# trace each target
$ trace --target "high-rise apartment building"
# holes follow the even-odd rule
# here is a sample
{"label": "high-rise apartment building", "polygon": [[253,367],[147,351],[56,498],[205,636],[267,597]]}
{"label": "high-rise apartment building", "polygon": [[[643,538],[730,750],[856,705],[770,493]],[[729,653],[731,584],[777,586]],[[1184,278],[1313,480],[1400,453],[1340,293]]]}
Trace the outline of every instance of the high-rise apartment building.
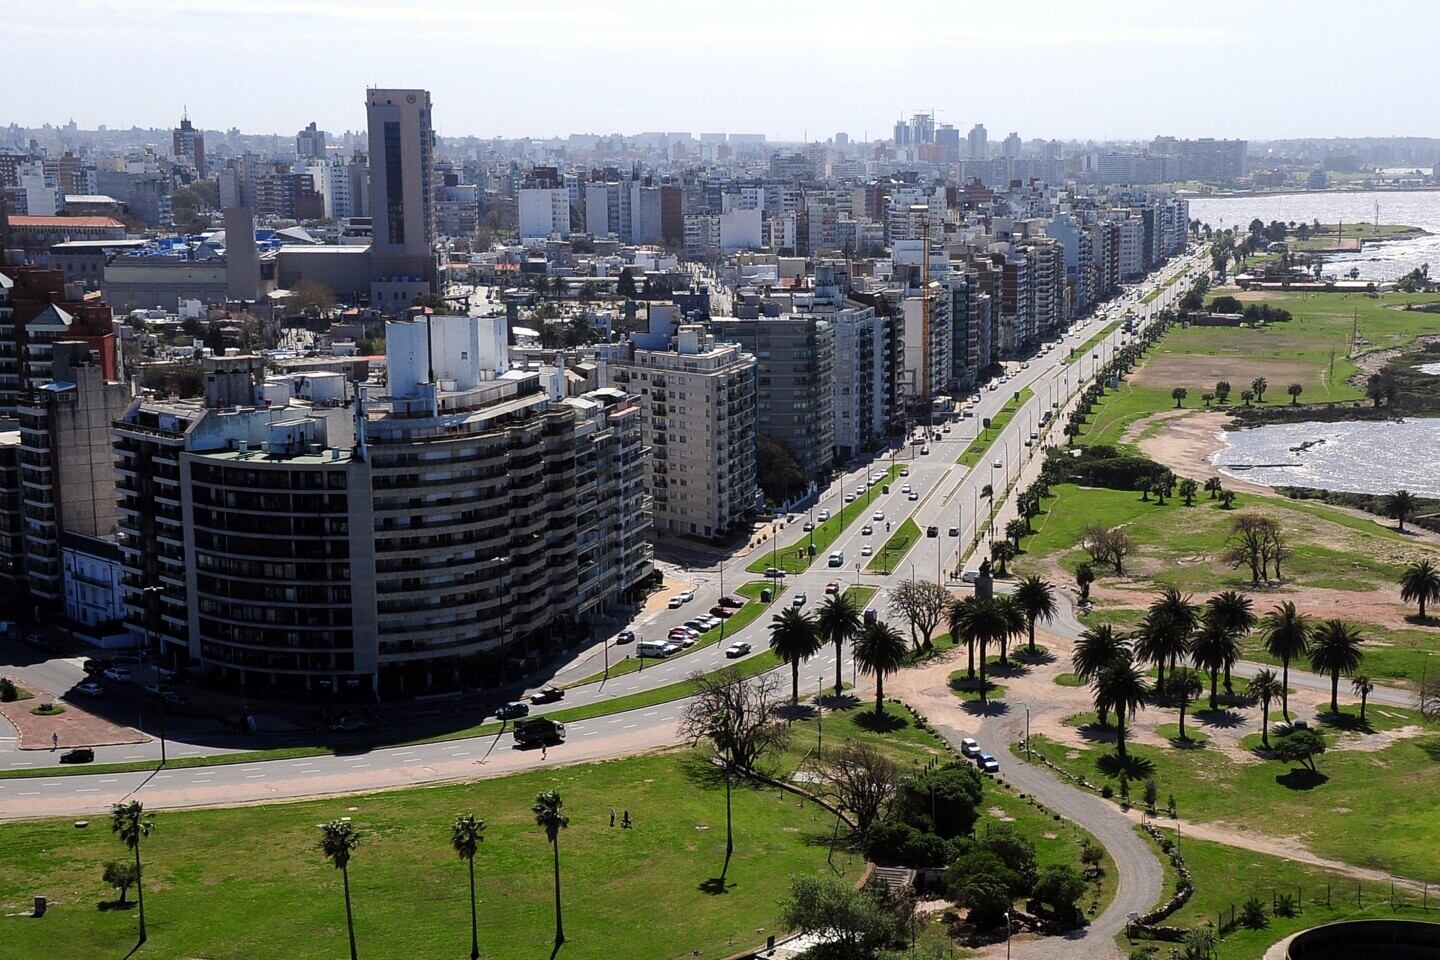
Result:
{"label": "high-rise apartment building", "polygon": [[326,155],[326,135],[324,131],[318,130],[316,122],[312,121],[307,127],[299,132],[296,137],[296,155],[302,162],[306,160],[323,160]]}
{"label": "high-rise apartment building", "polygon": [[[370,212],[374,224],[371,251],[372,302],[386,309],[397,299],[408,305],[418,293],[430,292],[436,277],[434,246],[433,177],[434,136],[429,92],[416,89],[367,89]],[[388,289],[374,289],[377,283],[394,285]]]}
{"label": "high-rise apartment building", "polygon": [[967,137],[968,151],[968,158],[975,160],[983,160],[988,158],[988,138],[986,129],[983,123],[977,123],[970,130]]}
{"label": "high-rise apartment building", "polygon": [[30,267],[4,268],[9,280],[0,279],[0,418],[14,418],[20,394],[53,379],[52,367],[54,348],[57,341],[82,341],[94,352],[106,379],[119,379],[117,348],[110,307],[103,303],[68,299],[63,272]]}
{"label": "high-rise apartment building", "polygon": [[182,118],[180,126],[172,131],[172,140],[173,154],[176,160],[192,168],[199,179],[205,179],[208,175],[203,131],[196,129],[187,116]]}
{"label": "high-rise apartment building", "polygon": [[681,325],[672,350],[636,349],[631,356],[611,359],[605,365],[609,383],[639,397],[643,443],[651,450],[648,485],[654,504],[654,524],[657,534],[717,539],[744,526],[754,508],[756,495],[755,428],[756,359],[736,345],[719,343],[699,325]]}

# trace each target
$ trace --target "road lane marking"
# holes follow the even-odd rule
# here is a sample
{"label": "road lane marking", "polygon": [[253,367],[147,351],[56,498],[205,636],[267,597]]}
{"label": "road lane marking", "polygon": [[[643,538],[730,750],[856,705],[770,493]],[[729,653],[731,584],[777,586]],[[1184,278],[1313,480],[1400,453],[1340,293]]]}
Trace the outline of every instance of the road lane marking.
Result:
{"label": "road lane marking", "polygon": [[246,774],[244,779],[261,779],[266,777],[266,774],[260,773],[256,774]]}
{"label": "road lane marking", "polygon": [[357,768],[367,768],[372,765],[369,763],[353,763],[349,765],[352,769]]}
{"label": "road lane marking", "polygon": [[99,792],[99,788],[78,788],[74,791],[77,793],[82,793]]}

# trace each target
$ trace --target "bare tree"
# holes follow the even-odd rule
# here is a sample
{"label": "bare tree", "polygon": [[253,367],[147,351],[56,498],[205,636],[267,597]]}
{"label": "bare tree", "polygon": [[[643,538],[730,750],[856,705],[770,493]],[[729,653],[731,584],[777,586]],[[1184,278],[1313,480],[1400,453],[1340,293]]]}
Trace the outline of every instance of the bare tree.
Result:
{"label": "bare tree", "polygon": [[1222,558],[1234,568],[1247,565],[1252,575],[1252,585],[1258,586],[1265,577],[1270,561],[1276,558],[1274,551],[1278,544],[1281,551],[1280,556],[1284,557],[1284,546],[1276,522],[1272,519],[1256,513],[1244,513],[1234,519]]}
{"label": "bare tree", "polygon": [[[903,581],[890,591],[889,605],[891,612],[905,619],[910,627],[912,644],[918,649],[931,649],[933,634],[948,610],[954,598],[943,586],[925,581]],[[916,642],[916,630],[922,638],[920,642]]]}
{"label": "bare tree", "polygon": [[1440,671],[1434,672],[1428,672],[1423,676],[1416,695],[1417,708],[1423,717],[1432,722],[1440,719]]}
{"label": "bare tree", "polygon": [[1104,564],[1113,564],[1113,558],[1110,552],[1110,530],[1102,525],[1093,524],[1084,528],[1081,535],[1080,544],[1090,555],[1094,562]]}
{"label": "bare tree", "polygon": [[1123,575],[1123,561],[1133,550],[1133,542],[1124,529],[1116,526],[1107,532],[1108,546],[1108,552],[1116,574]]}
{"label": "bare tree", "polygon": [[1274,564],[1274,577],[1277,582],[1282,579],[1281,570],[1281,562],[1290,558],[1290,550],[1278,522],[1272,524],[1272,525],[1265,543],[1265,559],[1268,564]]}
{"label": "bare tree", "polygon": [[847,743],[843,747],[813,764],[822,796],[852,815],[855,834],[863,838],[873,823],[884,815],[897,794],[900,780],[900,769],[894,762],[871,745],[864,743]]}

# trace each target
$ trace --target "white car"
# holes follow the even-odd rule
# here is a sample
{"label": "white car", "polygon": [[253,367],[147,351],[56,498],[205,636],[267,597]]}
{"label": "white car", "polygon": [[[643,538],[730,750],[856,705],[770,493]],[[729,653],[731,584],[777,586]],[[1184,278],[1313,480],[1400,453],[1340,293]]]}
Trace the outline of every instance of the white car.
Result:
{"label": "white car", "polygon": [[976,757],[982,752],[978,741],[970,737],[963,737],[960,743],[960,750],[963,756],[970,758]]}
{"label": "white car", "polygon": [[856,498],[855,494],[851,493],[852,494],[846,494],[844,499],[846,504],[849,504],[854,502]]}
{"label": "white car", "polygon": [[912,487],[910,483],[906,483],[902,485],[901,492],[907,495],[912,492]]}
{"label": "white car", "polygon": [[831,512],[827,509],[819,511],[818,517],[818,521],[822,523],[829,520],[831,516]]}
{"label": "white car", "polygon": [[668,601],[667,606],[670,609],[677,609],[683,606],[685,601],[678,595],[673,597]]}
{"label": "white car", "polygon": [[695,597],[694,592],[688,590],[679,594],[678,597],[683,603],[687,603],[693,601]]}
{"label": "white car", "polygon": [[751,650],[751,644],[743,641],[738,641],[727,646],[724,652],[727,658],[737,658],[748,654]]}
{"label": "white car", "polygon": [[862,546],[860,553],[862,557],[869,557],[873,555],[873,548],[868,542]]}
{"label": "white car", "polygon": [[919,497],[918,492],[913,490],[908,493],[907,498],[910,501],[918,501]]}
{"label": "white car", "polygon": [[104,676],[111,681],[118,683],[128,683],[132,681],[132,676],[129,670],[121,666],[114,666],[104,670]]}
{"label": "white car", "polygon": [[885,515],[883,511],[876,511],[872,516],[872,520],[876,522],[883,522],[885,518]]}
{"label": "white car", "polygon": [[962,575],[962,582],[968,584],[973,584],[977,582],[979,575],[979,570],[967,570]]}

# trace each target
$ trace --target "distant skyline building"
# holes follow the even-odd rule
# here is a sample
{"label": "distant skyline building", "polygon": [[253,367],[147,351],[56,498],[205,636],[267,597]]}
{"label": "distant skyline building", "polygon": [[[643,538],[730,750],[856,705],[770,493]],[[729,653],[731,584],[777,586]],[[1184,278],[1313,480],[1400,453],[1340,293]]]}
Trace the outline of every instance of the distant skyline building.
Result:
{"label": "distant skyline building", "polygon": [[299,132],[296,137],[296,156],[301,159],[323,159],[326,154],[326,132],[317,129],[317,122],[311,121],[307,127]]}
{"label": "distant skyline building", "polygon": [[968,155],[970,159],[982,160],[988,158],[988,138],[986,129],[983,123],[977,123],[970,130],[968,136]]}
{"label": "distant skyline building", "polygon": [[183,116],[180,125],[172,131],[173,154],[178,161],[187,162],[194,169],[198,179],[204,179],[209,175],[205,157],[205,144],[203,132],[195,128],[187,116]]}
{"label": "distant skyline building", "polygon": [[367,89],[367,112],[370,176],[370,208],[373,224],[371,255],[372,302],[383,309],[412,302],[416,296],[432,292],[436,271],[433,247],[435,239],[432,184],[434,141],[430,94],[423,89]]}

